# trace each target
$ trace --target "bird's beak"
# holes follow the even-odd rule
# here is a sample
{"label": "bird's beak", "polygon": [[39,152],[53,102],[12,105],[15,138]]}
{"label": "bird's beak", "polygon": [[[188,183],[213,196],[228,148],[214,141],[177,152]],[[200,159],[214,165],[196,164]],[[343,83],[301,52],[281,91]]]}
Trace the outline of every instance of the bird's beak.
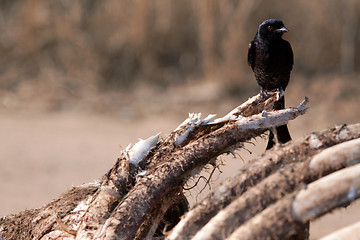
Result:
{"label": "bird's beak", "polygon": [[281,29],[276,29],[275,32],[288,32],[289,30],[287,28],[283,26],[284,27],[279,28]]}

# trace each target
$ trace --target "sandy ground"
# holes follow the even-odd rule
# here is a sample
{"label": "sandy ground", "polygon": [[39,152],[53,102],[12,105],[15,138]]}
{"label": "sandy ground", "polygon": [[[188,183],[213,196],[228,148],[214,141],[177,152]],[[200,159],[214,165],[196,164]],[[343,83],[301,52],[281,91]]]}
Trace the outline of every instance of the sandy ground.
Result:
{"label": "sandy ground", "polygon": [[[43,113],[39,114],[13,113],[0,113],[0,191],[1,195],[0,202],[0,216],[18,212],[25,209],[36,208],[50,201],[73,185],[77,185],[97,179],[111,167],[119,155],[121,148],[125,148],[129,143],[135,143],[138,138],[146,138],[162,131],[163,137],[174,129],[185,119],[174,117],[157,117],[134,121],[125,120],[107,116],[67,113]],[[360,204],[356,203],[346,209],[328,215],[311,225],[311,238],[315,239],[343,226],[359,220],[360,212]],[[214,188],[224,179],[231,176],[247,159],[255,157],[262,152],[265,147],[264,140],[258,139],[255,147],[250,145],[246,147],[253,153],[243,150],[239,152],[243,159],[226,156],[221,157],[227,165],[221,168],[222,174],[218,172],[214,175]],[[198,196],[199,188],[195,188],[189,195],[192,203],[204,196],[208,190]],[[295,139],[300,134],[295,134]]]}

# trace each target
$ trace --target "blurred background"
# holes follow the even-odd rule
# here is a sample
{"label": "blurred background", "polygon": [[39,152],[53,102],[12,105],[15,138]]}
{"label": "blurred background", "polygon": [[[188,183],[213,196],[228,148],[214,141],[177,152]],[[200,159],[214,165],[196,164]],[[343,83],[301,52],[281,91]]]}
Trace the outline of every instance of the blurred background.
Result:
{"label": "blurred background", "polygon": [[[290,82],[286,92],[286,106],[295,106],[307,96],[311,99],[309,112],[289,124],[290,132],[294,138],[335,125],[359,122],[360,84],[360,2],[356,0],[281,1],[271,0],[207,0],[201,1],[181,0],[120,0],[59,0],[55,1],[37,0],[0,0],[0,215],[14,213],[24,209],[38,207],[54,198],[72,185],[77,185],[98,178],[112,166],[121,149],[141,138],[146,138],[159,132],[166,135],[184,120],[188,112],[217,113],[220,117],[260,91],[251,70],[247,63],[247,48],[261,22],[269,18],[280,18],[291,31],[284,36],[292,45],[295,58],[295,63]],[[264,139],[257,139],[255,147],[248,146],[252,154],[247,151],[240,151],[243,160],[224,157],[226,165],[220,178],[234,176],[234,164],[239,168],[245,159],[253,158],[262,153],[265,147]],[[325,228],[331,226],[338,227],[341,215],[335,215],[336,222],[330,220],[317,228],[313,236],[320,236]],[[347,216],[340,222],[345,223],[354,216]],[[360,215],[359,203],[354,207]]]}

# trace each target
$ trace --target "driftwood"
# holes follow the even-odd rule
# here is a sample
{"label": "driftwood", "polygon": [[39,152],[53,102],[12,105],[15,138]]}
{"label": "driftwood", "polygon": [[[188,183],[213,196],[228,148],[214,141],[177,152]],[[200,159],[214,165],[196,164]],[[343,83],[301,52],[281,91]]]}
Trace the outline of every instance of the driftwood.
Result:
{"label": "driftwood", "polygon": [[[264,97],[257,95],[235,109],[224,117],[215,119],[213,114],[203,119],[200,114],[190,114],[188,118],[164,140],[158,134],[125,149],[113,167],[98,181],[73,188],[42,208],[26,211],[0,219],[0,239],[150,239],[154,238],[179,239],[262,239],[267,238],[284,239],[294,236],[299,239],[307,237],[308,222],[338,207],[346,206],[359,197],[360,190],[359,177],[359,144],[360,125],[342,126],[312,134],[304,138],[282,145],[278,145],[257,159],[249,163],[233,178],[229,180],[189,211],[187,201],[183,194],[183,186],[188,179],[198,175],[206,164],[217,165],[216,157],[224,153],[232,153],[253,138],[262,134],[270,128],[284,124],[306,112],[307,99],[297,107],[276,111],[271,110],[280,93],[272,93]],[[332,182],[331,186],[326,186],[326,182]]]}
{"label": "driftwood", "polygon": [[[326,184],[329,178],[319,178],[335,171],[360,162],[360,132],[360,124],[348,126],[343,126],[313,134],[269,151],[243,168],[241,174],[225,183],[191,210],[173,230],[168,239],[265,239],[269,236],[275,239],[285,239],[301,230],[306,223],[337,207],[345,206],[359,197],[359,176],[353,175],[345,181],[349,184],[338,186],[345,179],[338,179],[338,184],[333,183],[328,185],[328,189],[323,190],[321,195],[316,179]],[[316,196],[322,200],[317,201]],[[334,192],[325,191],[330,189]]]}

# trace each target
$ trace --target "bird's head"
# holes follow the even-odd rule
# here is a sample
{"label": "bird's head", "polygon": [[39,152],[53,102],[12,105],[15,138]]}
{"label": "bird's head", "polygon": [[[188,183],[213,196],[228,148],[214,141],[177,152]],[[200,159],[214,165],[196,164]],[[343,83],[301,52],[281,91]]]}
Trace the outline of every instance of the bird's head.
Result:
{"label": "bird's head", "polygon": [[288,32],[289,30],[286,28],[281,20],[273,19],[268,19],[260,24],[259,26],[258,33],[259,34],[261,38],[265,39],[270,40],[278,38],[281,38],[284,32]]}

